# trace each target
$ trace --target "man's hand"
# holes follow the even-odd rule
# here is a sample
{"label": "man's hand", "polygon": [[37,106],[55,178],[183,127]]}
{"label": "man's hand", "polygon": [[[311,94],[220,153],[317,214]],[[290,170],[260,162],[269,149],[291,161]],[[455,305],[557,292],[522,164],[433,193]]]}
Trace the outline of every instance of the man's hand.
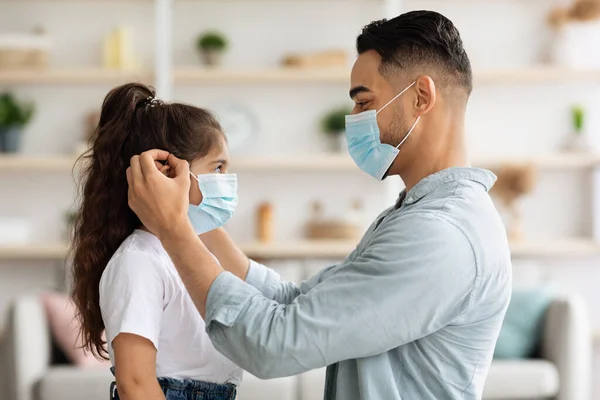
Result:
{"label": "man's hand", "polygon": [[[170,233],[187,230],[190,224],[187,215],[189,200],[190,181],[189,176],[189,165],[187,161],[181,160],[163,150],[150,150],[132,158],[126,173],[129,186],[128,196],[130,208],[137,214],[144,226],[161,239]],[[158,169],[161,164],[157,161],[165,161],[169,163],[170,178]]]}

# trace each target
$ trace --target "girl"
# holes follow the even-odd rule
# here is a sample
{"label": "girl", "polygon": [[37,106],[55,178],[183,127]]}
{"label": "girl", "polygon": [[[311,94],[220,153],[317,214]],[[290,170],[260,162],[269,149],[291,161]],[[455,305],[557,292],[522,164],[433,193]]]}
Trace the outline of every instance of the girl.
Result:
{"label": "girl", "polygon": [[[205,332],[205,326],[170,259],[157,238],[143,226],[128,205],[126,171],[131,157],[153,148],[164,149],[190,163],[191,180],[189,217],[198,234],[222,226],[235,210],[237,184],[235,176],[227,174],[228,156],[225,137],[218,123],[208,111],[179,103],[167,104],[155,99],[153,89],[140,84],[126,84],[111,91],[104,100],[91,151],[86,157],[86,167],[83,174],[82,203],[77,215],[73,245],[74,286],[72,296],[77,307],[85,347],[99,357],[110,359],[116,378],[111,394],[113,399],[132,400],[186,399],[193,400],[229,400],[235,398],[236,388],[242,377],[242,370],[215,350]],[[169,166],[160,169],[168,175]]]}

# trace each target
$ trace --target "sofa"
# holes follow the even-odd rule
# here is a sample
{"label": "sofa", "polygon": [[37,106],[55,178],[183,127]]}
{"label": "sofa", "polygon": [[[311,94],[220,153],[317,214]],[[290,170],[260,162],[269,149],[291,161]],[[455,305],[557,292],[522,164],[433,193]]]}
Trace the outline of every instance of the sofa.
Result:
{"label": "sofa", "polygon": [[[591,338],[585,306],[581,298],[577,296],[566,296],[555,299],[551,304],[546,315],[540,359],[509,361],[493,361],[484,392],[484,399],[506,400],[521,399],[590,400],[591,362]],[[2,360],[8,371],[4,400],[107,400],[112,377],[108,369],[82,369],[67,365],[50,365],[51,349],[48,326],[43,308],[37,296],[26,295],[16,299],[10,310]],[[239,390],[238,400],[322,400],[324,381],[324,368],[293,377],[262,381],[248,374],[244,375],[244,381]]]}

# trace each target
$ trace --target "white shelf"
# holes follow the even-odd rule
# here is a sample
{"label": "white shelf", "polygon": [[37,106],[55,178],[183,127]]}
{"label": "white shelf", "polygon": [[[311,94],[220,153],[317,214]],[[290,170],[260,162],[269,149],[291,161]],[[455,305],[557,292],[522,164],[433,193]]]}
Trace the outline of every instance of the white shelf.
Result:
{"label": "white shelf", "polygon": [[[254,242],[250,243],[241,243],[240,248],[250,257],[259,259],[328,258],[344,258],[355,248],[356,242],[348,241],[325,240],[321,241],[299,240],[299,241],[265,243]],[[594,256],[600,254],[600,243],[596,243],[589,239],[565,239],[534,242],[511,243],[511,252],[514,257],[575,257]],[[43,259],[63,259],[66,255],[67,245],[63,243],[36,245],[18,245],[12,246],[0,245],[0,259],[32,260]]]}
{"label": "white shelf", "polygon": [[59,69],[41,69],[26,69],[4,70],[0,69],[0,84],[51,84],[55,85],[70,84],[121,84],[134,81],[138,81],[150,83],[152,79],[152,75],[148,73],[123,71],[97,68]]}
{"label": "white shelf", "polygon": [[569,257],[592,256],[600,254],[600,243],[596,243],[591,239],[582,238],[578,239],[564,239],[541,241],[533,241],[515,242],[511,243],[511,255],[519,257]]}
{"label": "white shelf", "polygon": [[[322,68],[282,68],[278,67],[264,68],[239,68],[235,69],[219,68],[186,67],[174,69],[173,78],[176,84],[220,85],[267,84],[299,84],[308,83],[349,84],[350,66],[346,67]],[[150,71],[140,72],[133,72],[95,68],[67,68],[59,69],[0,70],[0,84],[117,84],[133,81],[152,82],[154,76]],[[522,68],[475,71],[474,76],[475,85],[494,85],[583,83],[588,84],[592,82],[600,83],[600,70],[583,70],[559,68],[548,66],[534,66]]]}
{"label": "white shelf", "polygon": [[13,172],[25,171],[28,172],[59,172],[72,171],[77,157],[63,156],[47,156],[25,155],[2,155],[0,158],[0,172],[8,171]]}
{"label": "white shelf", "polygon": [[0,259],[17,260],[63,260],[66,256],[68,248],[66,244],[62,243],[58,243],[54,244],[32,245],[0,245]]}
{"label": "white shelf", "polygon": [[[360,171],[348,154],[304,154],[280,156],[232,156],[232,172],[337,172],[349,172]],[[488,157],[473,160],[473,165],[486,168],[496,168],[504,164],[531,164],[543,170],[578,169],[592,168],[600,165],[600,154],[576,154],[558,153],[551,155],[528,157]],[[65,171],[71,172],[77,157],[71,156],[5,155],[0,155],[0,171],[55,172]]]}
{"label": "white shelf", "polygon": [[541,65],[521,68],[492,70],[482,70],[474,72],[474,81],[475,85],[509,85],[522,84],[526,85],[537,84],[552,84],[575,83],[588,84],[592,82],[600,83],[600,69],[572,69]]}
{"label": "white shelf", "polygon": [[174,83],[179,84],[193,84],[212,85],[235,84],[288,84],[311,83],[344,83],[349,84],[350,74],[350,67],[342,68],[278,68],[278,67],[263,69],[231,69],[209,68],[197,68],[191,67],[187,68],[176,69],[174,73]]}
{"label": "white shelf", "polygon": [[[271,259],[272,258],[344,258],[356,247],[356,242],[332,241],[299,241],[290,242],[263,244],[258,243],[239,246],[250,257]],[[590,256],[600,254],[600,243],[596,243],[589,239],[567,239],[535,242],[510,243],[511,254],[515,257],[527,257],[532,256],[537,257],[570,256]]]}
{"label": "white shelf", "polygon": [[278,172],[318,172],[325,173],[329,172],[360,171],[350,156],[342,154],[325,154],[313,154],[278,156],[231,156],[231,172],[259,172],[263,171]]}
{"label": "white shelf", "polygon": [[[214,69],[190,67],[176,70],[174,74],[174,83],[217,85],[227,84],[290,83],[349,83],[350,67],[344,68],[319,69],[285,68],[257,69]],[[474,72],[474,80],[476,85],[488,85],[505,84],[509,85],[520,84],[588,83],[593,82],[600,82],[600,70],[581,70],[558,68],[546,66],[498,70],[482,70]]]}
{"label": "white shelf", "polygon": [[496,156],[479,158],[473,160],[473,165],[488,168],[496,168],[504,164],[531,164],[540,169],[546,170],[567,169],[592,168],[600,165],[600,154],[588,153],[556,153],[554,154],[542,155],[530,157],[513,157],[509,156],[505,157]]}
{"label": "white shelf", "polygon": [[253,243],[241,244],[240,247],[245,254],[252,258],[265,259],[302,258],[344,258],[356,247],[357,242],[327,240],[317,241],[304,240],[304,241],[265,243]]}

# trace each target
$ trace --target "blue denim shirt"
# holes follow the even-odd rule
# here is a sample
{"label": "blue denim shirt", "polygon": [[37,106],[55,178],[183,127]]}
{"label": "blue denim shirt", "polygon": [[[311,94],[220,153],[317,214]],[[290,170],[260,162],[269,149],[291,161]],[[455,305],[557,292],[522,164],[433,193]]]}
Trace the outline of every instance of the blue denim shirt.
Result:
{"label": "blue denim shirt", "polygon": [[354,251],[340,264],[327,268],[300,286],[282,280],[277,273],[253,262],[245,283],[227,271],[218,276],[208,294],[206,320],[208,334],[217,349],[245,370],[264,379],[295,375],[312,369],[328,366],[325,391],[325,400],[405,400],[480,399],[504,315],[510,299],[512,274],[509,248],[504,227],[487,192],[496,180],[491,172],[479,169],[455,167],[430,175],[401,196],[397,204],[381,214],[368,230]]}

